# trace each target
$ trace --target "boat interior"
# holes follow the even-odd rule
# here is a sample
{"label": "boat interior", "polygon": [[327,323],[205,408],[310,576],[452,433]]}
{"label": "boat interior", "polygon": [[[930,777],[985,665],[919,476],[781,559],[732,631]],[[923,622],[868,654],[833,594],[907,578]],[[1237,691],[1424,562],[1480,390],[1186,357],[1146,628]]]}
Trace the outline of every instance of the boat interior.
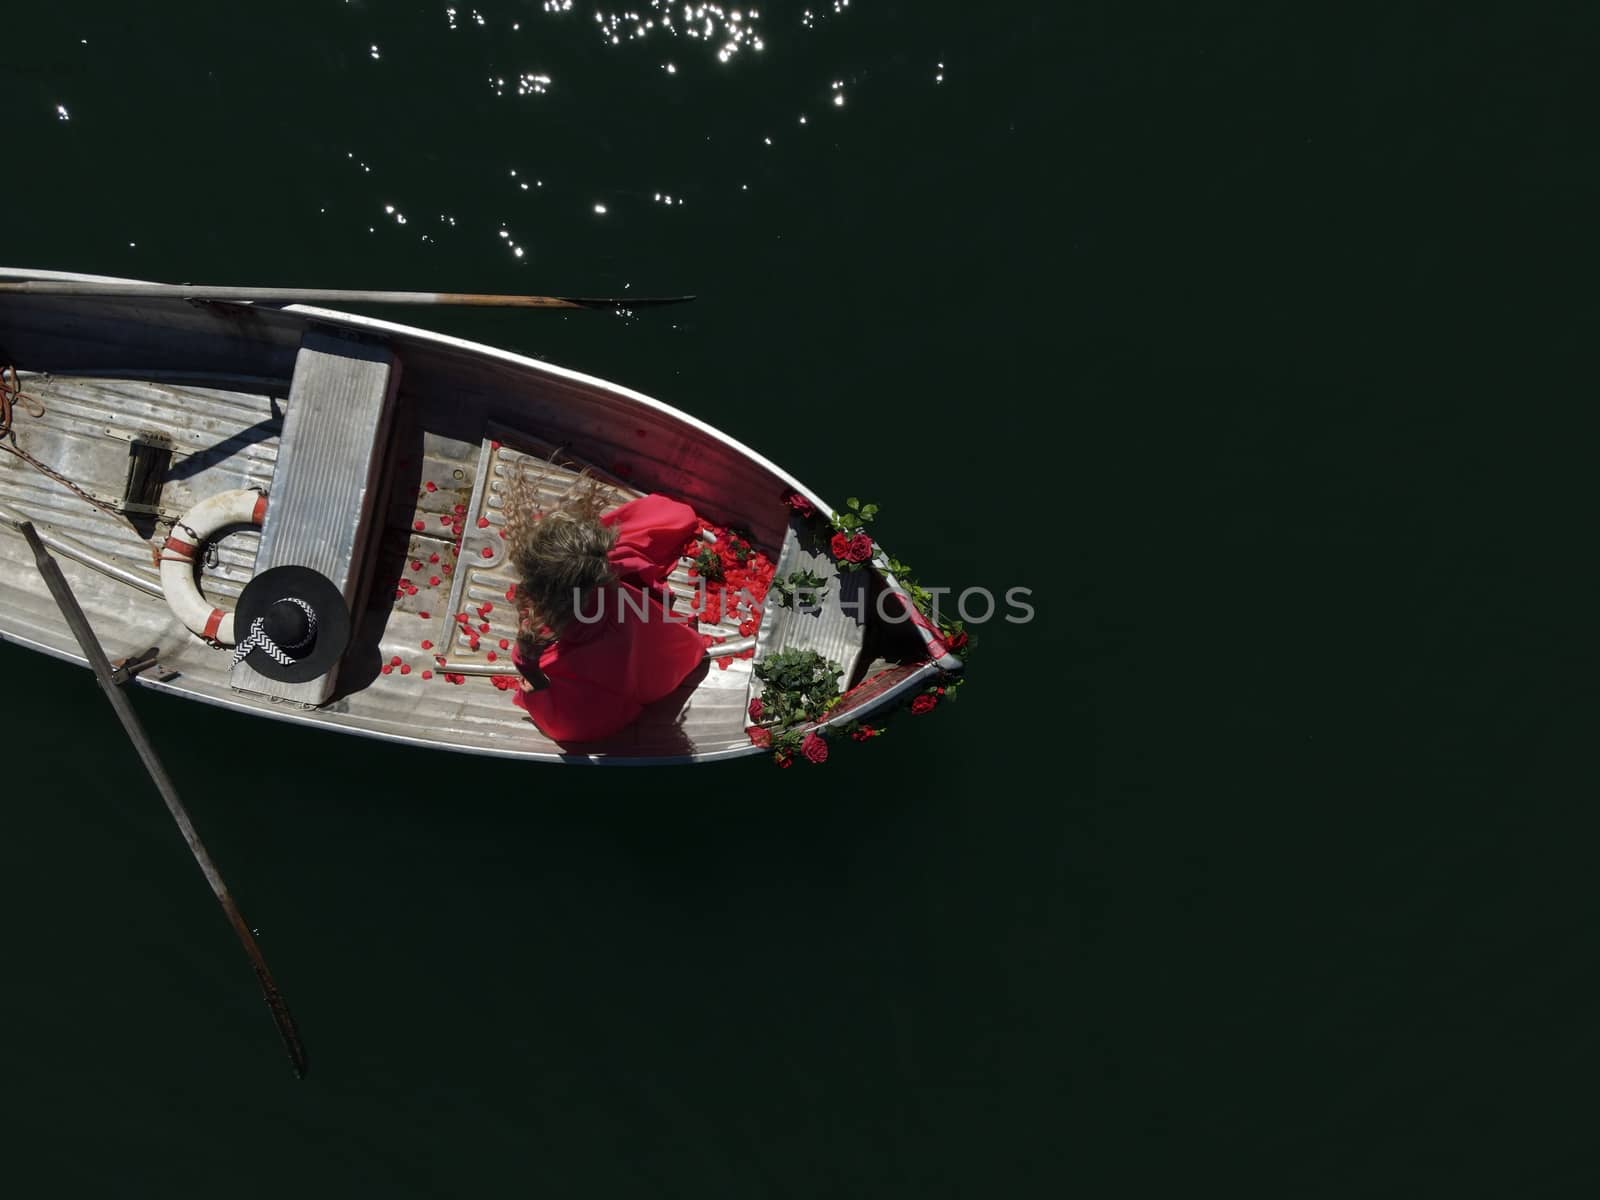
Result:
{"label": "boat interior", "polygon": [[[756,657],[790,647],[815,649],[841,666],[847,692],[832,721],[866,717],[953,664],[929,659],[923,631],[883,617],[882,593],[896,586],[879,569],[843,574],[782,498],[801,486],[768,461],[692,417],[616,385],[505,352],[351,314],[234,303],[0,296],[0,365],[10,369],[8,453],[0,455],[0,637],[76,662],[85,662],[13,526],[31,520],[61,565],[109,656],[126,661],[140,684],[236,710],[418,745],[547,761],[645,763],[701,761],[759,753],[745,733]],[[657,490],[690,503],[707,523],[736,529],[775,563],[778,576],[808,568],[829,581],[826,601],[808,611],[766,603],[753,636],[725,618],[700,669],[635,723],[603,743],[557,744],[537,730],[505,690],[517,625],[505,534],[513,495],[554,502],[585,469],[623,500]],[[260,525],[236,524],[207,541],[196,580],[206,601],[228,610],[251,575],[281,563],[311,566],[337,583],[356,618],[353,641],[336,673],[290,685],[263,677],[178,619],[164,597],[159,558],[167,536],[202,499],[234,489],[257,489],[268,497]],[[682,597],[697,587],[684,558],[668,583]]]}

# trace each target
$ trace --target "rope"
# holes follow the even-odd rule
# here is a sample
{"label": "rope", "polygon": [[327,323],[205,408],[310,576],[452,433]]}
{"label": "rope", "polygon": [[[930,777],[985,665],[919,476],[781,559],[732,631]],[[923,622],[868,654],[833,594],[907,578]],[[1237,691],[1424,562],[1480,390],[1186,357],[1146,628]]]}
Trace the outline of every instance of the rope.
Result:
{"label": "rope", "polygon": [[[252,621],[248,636],[238,644],[231,661],[230,668],[238,666],[254,650],[259,648],[280,665],[286,667],[294,665],[297,659],[279,647],[264,630],[263,617],[257,617]],[[302,609],[306,615],[308,624],[306,635],[299,641],[286,648],[290,651],[302,651],[314,641],[317,624],[316,613],[310,604],[298,597],[286,597],[276,603],[293,603]]]}
{"label": "rope", "polygon": [[45,416],[44,404],[22,390],[17,370],[14,366],[0,369],[0,449],[21,459],[43,475],[59,483],[96,508],[119,520],[123,516],[118,510],[94,498],[74,483],[21,448],[17,442],[14,426],[15,406],[19,404],[36,420]]}
{"label": "rope", "polygon": [[18,401],[23,402],[24,406],[35,419],[43,418],[45,411],[42,403],[22,391],[17,371],[14,366],[0,368],[0,437],[14,442],[15,436],[12,429],[13,419],[13,404]]}

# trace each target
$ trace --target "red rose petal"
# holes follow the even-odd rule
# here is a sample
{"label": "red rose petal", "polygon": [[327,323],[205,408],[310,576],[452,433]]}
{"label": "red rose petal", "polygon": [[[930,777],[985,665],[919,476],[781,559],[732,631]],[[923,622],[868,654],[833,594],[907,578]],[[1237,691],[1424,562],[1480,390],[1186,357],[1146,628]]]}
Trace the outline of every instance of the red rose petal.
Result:
{"label": "red rose petal", "polygon": [[497,653],[493,650],[491,650],[486,653],[486,660],[492,662],[497,660]]}
{"label": "red rose petal", "polygon": [[486,546],[481,550],[482,557],[487,558],[493,557],[493,548]]}
{"label": "red rose petal", "polygon": [[433,671],[430,669],[424,669],[421,673],[421,677],[424,679],[431,679],[433,676]]}
{"label": "red rose petal", "polygon": [[419,519],[418,521],[414,522],[413,528],[418,531],[423,531],[425,528],[425,523]]}
{"label": "red rose petal", "polygon": [[481,605],[478,611],[482,614],[486,616],[495,609],[492,602],[486,602]]}
{"label": "red rose petal", "polygon": [[430,555],[428,562],[431,564],[435,564],[439,562],[439,556],[436,552]]}
{"label": "red rose petal", "polygon": [[508,649],[510,646],[509,639],[501,638],[498,644],[501,649]]}
{"label": "red rose petal", "polygon": [[480,633],[488,633],[492,626],[486,622],[479,624],[478,629]]}
{"label": "red rose petal", "polygon": [[425,483],[426,492],[435,492],[437,489],[436,483],[429,481]]}
{"label": "red rose petal", "polygon": [[402,675],[406,675],[410,674],[412,669],[410,664],[402,664],[400,667],[400,672]]}
{"label": "red rose petal", "polygon": [[384,664],[381,668],[381,673],[387,675],[392,673],[393,669],[392,665],[388,664]]}
{"label": "red rose petal", "polygon": [[390,665],[397,666],[402,663],[402,658],[397,655],[391,658]]}
{"label": "red rose petal", "polygon": [[465,514],[467,510],[465,504],[459,503],[455,505],[453,510],[456,515],[461,515]]}
{"label": "red rose petal", "polygon": [[422,611],[417,614],[421,619],[430,619],[431,614],[426,611]]}
{"label": "red rose petal", "polygon": [[429,650],[433,648],[433,641],[425,639],[420,642],[420,648],[424,650]]}
{"label": "red rose petal", "polygon": [[487,528],[491,523],[487,517],[480,517],[477,522],[478,528]]}
{"label": "red rose petal", "polygon": [[441,582],[441,577],[434,575],[429,577],[429,586],[438,586]]}

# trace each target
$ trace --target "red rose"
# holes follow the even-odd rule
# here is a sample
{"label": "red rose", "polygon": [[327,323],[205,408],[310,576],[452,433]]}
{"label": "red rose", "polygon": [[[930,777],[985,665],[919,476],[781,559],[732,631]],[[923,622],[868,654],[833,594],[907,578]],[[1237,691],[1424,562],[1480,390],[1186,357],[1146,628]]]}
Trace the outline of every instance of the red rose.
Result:
{"label": "red rose", "polygon": [[759,727],[754,727],[747,730],[747,734],[753,745],[764,748],[771,745],[771,730]]}
{"label": "red rose", "polygon": [[911,704],[911,711],[915,714],[924,714],[934,709],[938,702],[937,697],[931,694],[923,693],[914,698]]}
{"label": "red rose", "polygon": [[793,761],[791,752],[786,750],[780,750],[774,754],[774,761],[779,768],[787,768],[791,766]]}
{"label": "red rose", "polygon": [[752,720],[760,721],[763,710],[763,701],[758,697],[750,700],[748,710],[749,715]]}
{"label": "red rose", "polygon": [[869,740],[876,735],[875,729],[869,725],[863,725],[851,732],[851,737],[858,742],[863,742]]}
{"label": "red rose", "polygon": [[842,560],[848,559],[851,545],[850,539],[844,533],[834,533],[830,543],[830,549],[835,559]]}
{"label": "red rose", "polygon": [[863,533],[858,533],[849,539],[846,556],[851,562],[860,563],[868,561],[872,554],[873,544],[870,536]]}
{"label": "red rose", "polygon": [[963,631],[956,631],[951,634],[948,639],[948,645],[951,650],[959,650],[967,644],[968,640],[968,635]]}
{"label": "red rose", "polygon": [[811,763],[819,765],[827,760],[828,754],[828,747],[826,741],[818,734],[813,732],[807,734],[802,742],[801,748],[802,752]]}
{"label": "red rose", "polygon": [[814,516],[816,511],[811,502],[798,492],[792,492],[785,498],[792,510],[804,517]]}

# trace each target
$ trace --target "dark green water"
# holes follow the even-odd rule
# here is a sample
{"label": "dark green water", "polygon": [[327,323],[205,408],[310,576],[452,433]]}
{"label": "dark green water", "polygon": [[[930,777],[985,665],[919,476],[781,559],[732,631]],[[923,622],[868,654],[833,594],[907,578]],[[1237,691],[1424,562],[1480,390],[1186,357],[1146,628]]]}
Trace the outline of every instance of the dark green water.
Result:
{"label": "dark green water", "polygon": [[300,2],[263,6],[60,3],[6,16],[0,261],[174,281],[583,293],[695,291],[696,304],[631,320],[444,312],[402,317],[602,374],[674,403],[760,448],[828,496],[876,500],[881,539],[931,583],[1035,590],[1033,623],[985,625],[964,699],[820,768],[585,772],[463,760],[254,723],[145,694],[135,700],[299,1017],[313,1072],[293,1082],[232,938],[88,675],[4,645],[7,772],[0,864],[8,1066],[0,1133],[9,1175],[71,1195],[1136,1196],[1215,1188],[1276,1196],[1593,1195],[1595,818],[1592,498],[1600,176],[1585,91],[1595,32],[1574,5],[1503,18],[1458,5],[1399,5],[1370,20],[1233,4],[975,6],[941,3],[761,4],[725,63],[731,6],[704,40],[653,29],[612,45],[591,4],[458,7]]}

